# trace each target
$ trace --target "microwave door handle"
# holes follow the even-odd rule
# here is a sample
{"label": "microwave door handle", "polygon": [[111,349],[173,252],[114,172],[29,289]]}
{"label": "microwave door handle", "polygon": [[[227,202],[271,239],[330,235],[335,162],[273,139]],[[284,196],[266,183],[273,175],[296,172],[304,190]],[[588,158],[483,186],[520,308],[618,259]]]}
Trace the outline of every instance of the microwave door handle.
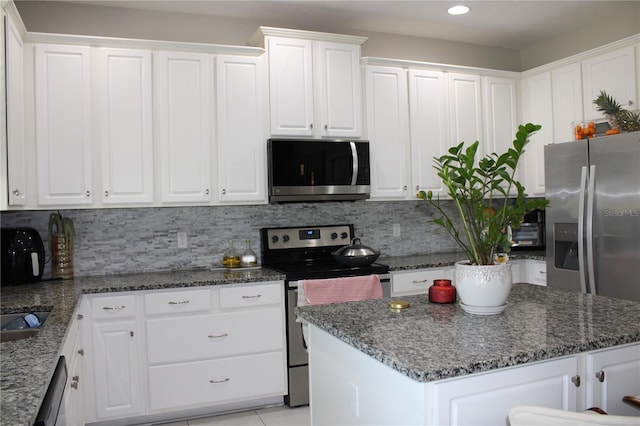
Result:
{"label": "microwave door handle", "polygon": [[352,176],[351,186],[355,186],[357,182],[358,172],[358,155],[355,142],[350,142],[350,144],[352,155],[352,160],[353,162],[352,167],[353,171]]}
{"label": "microwave door handle", "polygon": [[584,232],[585,222],[584,218],[585,212],[585,196],[587,181],[587,167],[583,166],[581,170],[579,204],[578,219],[578,258],[581,289],[583,293],[587,293],[587,287],[586,276],[587,272],[585,268],[584,256],[585,250]]}

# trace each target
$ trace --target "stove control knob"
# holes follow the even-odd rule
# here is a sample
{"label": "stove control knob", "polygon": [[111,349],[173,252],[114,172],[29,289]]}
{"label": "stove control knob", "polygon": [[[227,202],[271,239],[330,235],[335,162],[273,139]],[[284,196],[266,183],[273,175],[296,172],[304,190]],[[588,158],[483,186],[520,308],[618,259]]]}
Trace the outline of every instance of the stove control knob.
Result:
{"label": "stove control knob", "polygon": [[348,233],[346,232],[342,232],[341,234],[341,238],[344,239],[346,239],[348,237]]}
{"label": "stove control knob", "polygon": [[290,238],[289,236],[285,234],[282,238],[282,239],[284,243],[288,242]]}
{"label": "stove control knob", "polygon": [[336,232],[332,232],[334,233],[331,233],[331,239],[333,240],[337,239],[338,235]]}
{"label": "stove control knob", "polygon": [[279,237],[277,235],[273,235],[272,237],[272,241],[273,243],[277,243],[279,241]]}

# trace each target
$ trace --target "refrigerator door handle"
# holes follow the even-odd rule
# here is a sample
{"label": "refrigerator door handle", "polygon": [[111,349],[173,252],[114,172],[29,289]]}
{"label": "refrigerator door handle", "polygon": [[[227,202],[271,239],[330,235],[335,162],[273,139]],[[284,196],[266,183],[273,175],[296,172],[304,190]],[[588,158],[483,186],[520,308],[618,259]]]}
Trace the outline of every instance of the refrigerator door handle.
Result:
{"label": "refrigerator door handle", "polygon": [[587,293],[586,270],[585,265],[585,240],[584,236],[585,222],[585,203],[587,180],[587,167],[583,166],[581,170],[579,204],[578,219],[578,235],[577,239],[578,243],[578,256],[579,272],[581,288],[582,293]]}
{"label": "refrigerator door handle", "polygon": [[595,184],[596,166],[591,164],[589,172],[589,180],[588,197],[586,223],[586,238],[588,278],[588,282],[590,289],[590,293],[596,294],[596,288],[594,268],[594,249],[593,226],[593,218],[595,194]]}

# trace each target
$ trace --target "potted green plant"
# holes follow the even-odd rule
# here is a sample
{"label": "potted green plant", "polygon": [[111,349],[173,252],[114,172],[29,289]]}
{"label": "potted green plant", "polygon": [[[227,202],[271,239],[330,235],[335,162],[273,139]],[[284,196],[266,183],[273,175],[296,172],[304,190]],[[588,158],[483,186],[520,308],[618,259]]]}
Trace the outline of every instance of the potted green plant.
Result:
{"label": "potted green plant", "polygon": [[[465,148],[464,142],[450,148],[447,154],[434,158],[434,167],[454,205],[454,213],[449,213],[442,207],[440,199],[429,192],[420,191],[416,196],[426,201],[435,209],[439,216],[429,221],[444,228],[468,258],[456,264],[456,285],[462,306],[467,312],[490,314],[502,312],[511,287],[510,263],[499,261],[505,257],[496,257],[499,246],[507,254],[510,250],[511,244],[507,230],[509,226],[517,229],[522,222],[525,214],[535,209],[545,207],[549,201],[541,199],[526,199],[525,188],[515,177],[517,167],[529,139],[542,126],[529,123],[519,126],[511,147],[501,154],[491,153],[476,161],[479,140]],[[494,295],[489,289],[489,282],[501,280]],[[475,279],[477,273],[476,283],[481,287],[473,287],[467,283]]]}

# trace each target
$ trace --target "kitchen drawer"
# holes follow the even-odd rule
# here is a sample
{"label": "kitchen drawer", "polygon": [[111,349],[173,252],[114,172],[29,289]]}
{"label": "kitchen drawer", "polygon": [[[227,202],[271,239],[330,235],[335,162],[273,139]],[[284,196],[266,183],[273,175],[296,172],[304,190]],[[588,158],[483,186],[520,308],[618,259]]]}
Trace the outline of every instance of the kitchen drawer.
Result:
{"label": "kitchen drawer", "polygon": [[94,320],[121,318],[128,318],[136,316],[136,310],[135,295],[127,294],[129,295],[123,295],[107,296],[103,297],[99,296],[91,296],[91,315]]}
{"label": "kitchen drawer", "polygon": [[393,272],[391,280],[392,286],[391,295],[393,296],[419,294],[423,294],[428,292],[428,288],[432,285],[435,279],[450,279],[450,270],[447,268],[436,268],[432,269],[422,269],[410,272],[394,273]]}
{"label": "kitchen drawer", "polygon": [[533,284],[544,286],[548,285],[547,284],[546,271],[546,262],[538,261],[528,260],[526,265],[527,273],[527,282]]}
{"label": "kitchen drawer", "polygon": [[212,297],[210,289],[198,289],[194,290],[185,290],[145,294],[144,298],[145,304],[145,313],[148,315],[167,314],[190,313],[195,312],[210,311],[212,307]]}
{"label": "kitchen drawer", "polygon": [[286,394],[286,387],[284,367],[285,362],[283,351],[265,354],[171,365],[149,367],[149,388],[150,406],[152,410],[161,410],[182,408],[231,402]]}
{"label": "kitchen drawer", "polygon": [[282,304],[284,289],[282,282],[272,282],[274,283],[255,285],[248,285],[237,287],[225,286],[220,289],[220,305],[222,309],[229,308],[237,308],[276,304]]}
{"label": "kitchen drawer", "polygon": [[147,350],[149,364],[188,361],[216,357],[221,357],[279,350],[284,347],[284,326],[283,314],[281,308],[270,308],[247,312],[239,312],[166,318],[150,319],[146,321],[147,331]]}

